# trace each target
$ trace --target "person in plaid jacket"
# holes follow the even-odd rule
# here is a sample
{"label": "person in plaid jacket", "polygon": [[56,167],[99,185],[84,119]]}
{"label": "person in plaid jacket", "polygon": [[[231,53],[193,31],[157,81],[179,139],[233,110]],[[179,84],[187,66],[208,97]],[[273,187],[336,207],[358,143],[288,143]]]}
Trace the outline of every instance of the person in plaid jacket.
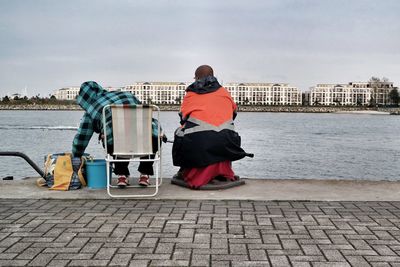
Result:
{"label": "person in plaid jacket", "polygon": [[[103,146],[107,145],[107,149],[112,155],[113,151],[113,140],[111,122],[111,112],[106,113],[107,129],[107,144],[104,144],[103,131],[102,111],[105,106],[111,104],[142,104],[134,95],[129,92],[111,91],[107,91],[94,81],[87,81],[82,84],[77,99],[77,103],[83,108],[85,112],[81,120],[77,133],[74,138],[72,146],[72,153],[74,157],[78,157],[82,156],[93,134],[95,133],[99,134],[99,138],[102,142]],[[128,179],[130,174],[128,168],[129,162],[114,162],[114,172],[118,177],[118,187],[123,188],[129,184]],[[139,184],[145,186],[149,186],[149,176],[154,175],[153,162],[141,162],[137,170],[141,173],[139,180]],[[158,128],[158,122],[153,118],[153,151],[156,152],[158,148],[156,139]]]}

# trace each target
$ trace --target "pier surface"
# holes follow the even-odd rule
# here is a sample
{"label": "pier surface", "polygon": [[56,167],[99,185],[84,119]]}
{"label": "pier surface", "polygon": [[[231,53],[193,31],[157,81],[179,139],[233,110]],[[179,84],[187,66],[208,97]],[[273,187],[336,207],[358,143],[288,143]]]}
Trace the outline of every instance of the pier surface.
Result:
{"label": "pier surface", "polygon": [[34,186],[35,178],[18,181],[0,181],[0,266],[400,266],[400,182],[289,180],[246,180],[246,185],[223,191],[193,191],[171,185],[167,179],[156,199],[110,199],[105,190],[91,190],[87,189],[65,192],[57,192]]}

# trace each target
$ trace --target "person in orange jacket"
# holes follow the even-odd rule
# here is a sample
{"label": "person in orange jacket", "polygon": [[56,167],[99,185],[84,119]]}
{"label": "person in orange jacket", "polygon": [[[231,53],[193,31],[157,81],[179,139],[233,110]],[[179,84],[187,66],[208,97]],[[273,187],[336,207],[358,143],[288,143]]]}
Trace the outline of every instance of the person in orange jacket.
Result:
{"label": "person in orange jacket", "polygon": [[214,76],[213,69],[207,65],[202,65],[195,70],[195,82],[188,87],[180,109],[181,123],[181,127],[176,130],[175,135],[175,139],[172,152],[173,156],[173,165],[181,167],[180,173],[185,181],[190,187],[195,188],[199,187],[208,183],[215,177],[224,177],[229,180],[235,180],[236,178],[231,167],[231,162],[252,155],[245,152],[241,147],[241,138],[235,130],[233,121],[236,117],[237,107],[228,91],[218,83],[218,81]]}

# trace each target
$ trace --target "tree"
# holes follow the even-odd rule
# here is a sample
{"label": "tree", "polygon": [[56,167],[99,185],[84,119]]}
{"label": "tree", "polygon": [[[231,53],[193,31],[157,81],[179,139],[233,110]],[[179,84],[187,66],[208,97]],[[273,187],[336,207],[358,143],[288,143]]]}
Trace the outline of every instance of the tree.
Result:
{"label": "tree", "polygon": [[377,105],[375,106],[382,105],[387,105],[389,101],[389,90],[394,87],[392,87],[392,83],[390,83],[389,79],[385,77],[382,78],[374,77],[375,76],[371,77],[368,83],[369,83],[369,87],[371,88],[372,97],[374,101],[369,104],[373,105]]}
{"label": "tree", "polygon": [[391,103],[397,106],[399,105],[400,100],[400,96],[398,91],[397,88],[393,88],[389,93],[389,98]]}
{"label": "tree", "polygon": [[179,95],[176,99],[175,97],[175,103],[177,104],[181,104],[181,98]]}
{"label": "tree", "polygon": [[341,101],[337,98],[336,97],[333,101],[335,104],[340,106],[341,105]]}
{"label": "tree", "polygon": [[375,99],[372,95],[369,101],[369,105],[370,107],[374,107],[376,104],[376,103]]}
{"label": "tree", "polygon": [[10,102],[10,100],[8,96],[7,95],[3,97],[2,102],[6,103]]}

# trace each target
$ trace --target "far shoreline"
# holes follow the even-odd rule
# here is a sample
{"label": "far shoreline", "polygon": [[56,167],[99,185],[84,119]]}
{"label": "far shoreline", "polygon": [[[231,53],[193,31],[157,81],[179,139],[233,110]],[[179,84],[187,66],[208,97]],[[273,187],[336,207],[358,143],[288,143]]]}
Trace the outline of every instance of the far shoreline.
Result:
{"label": "far shoreline", "polygon": [[[272,112],[295,113],[331,113],[354,114],[360,113],[359,111],[387,112],[391,114],[400,115],[400,107],[376,107],[354,106],[257,106],[239,105],[238,108],[239,112]],[[12,104],[4,105],[0,105],[0,110],[19,110],[64,111],[82,111],[82,108],[80,106],[72,104],[64,105],[46,104],[40,105],[36,104],[34,105]],[[179,105],[158,105],[161,111],[179,111]]]}

